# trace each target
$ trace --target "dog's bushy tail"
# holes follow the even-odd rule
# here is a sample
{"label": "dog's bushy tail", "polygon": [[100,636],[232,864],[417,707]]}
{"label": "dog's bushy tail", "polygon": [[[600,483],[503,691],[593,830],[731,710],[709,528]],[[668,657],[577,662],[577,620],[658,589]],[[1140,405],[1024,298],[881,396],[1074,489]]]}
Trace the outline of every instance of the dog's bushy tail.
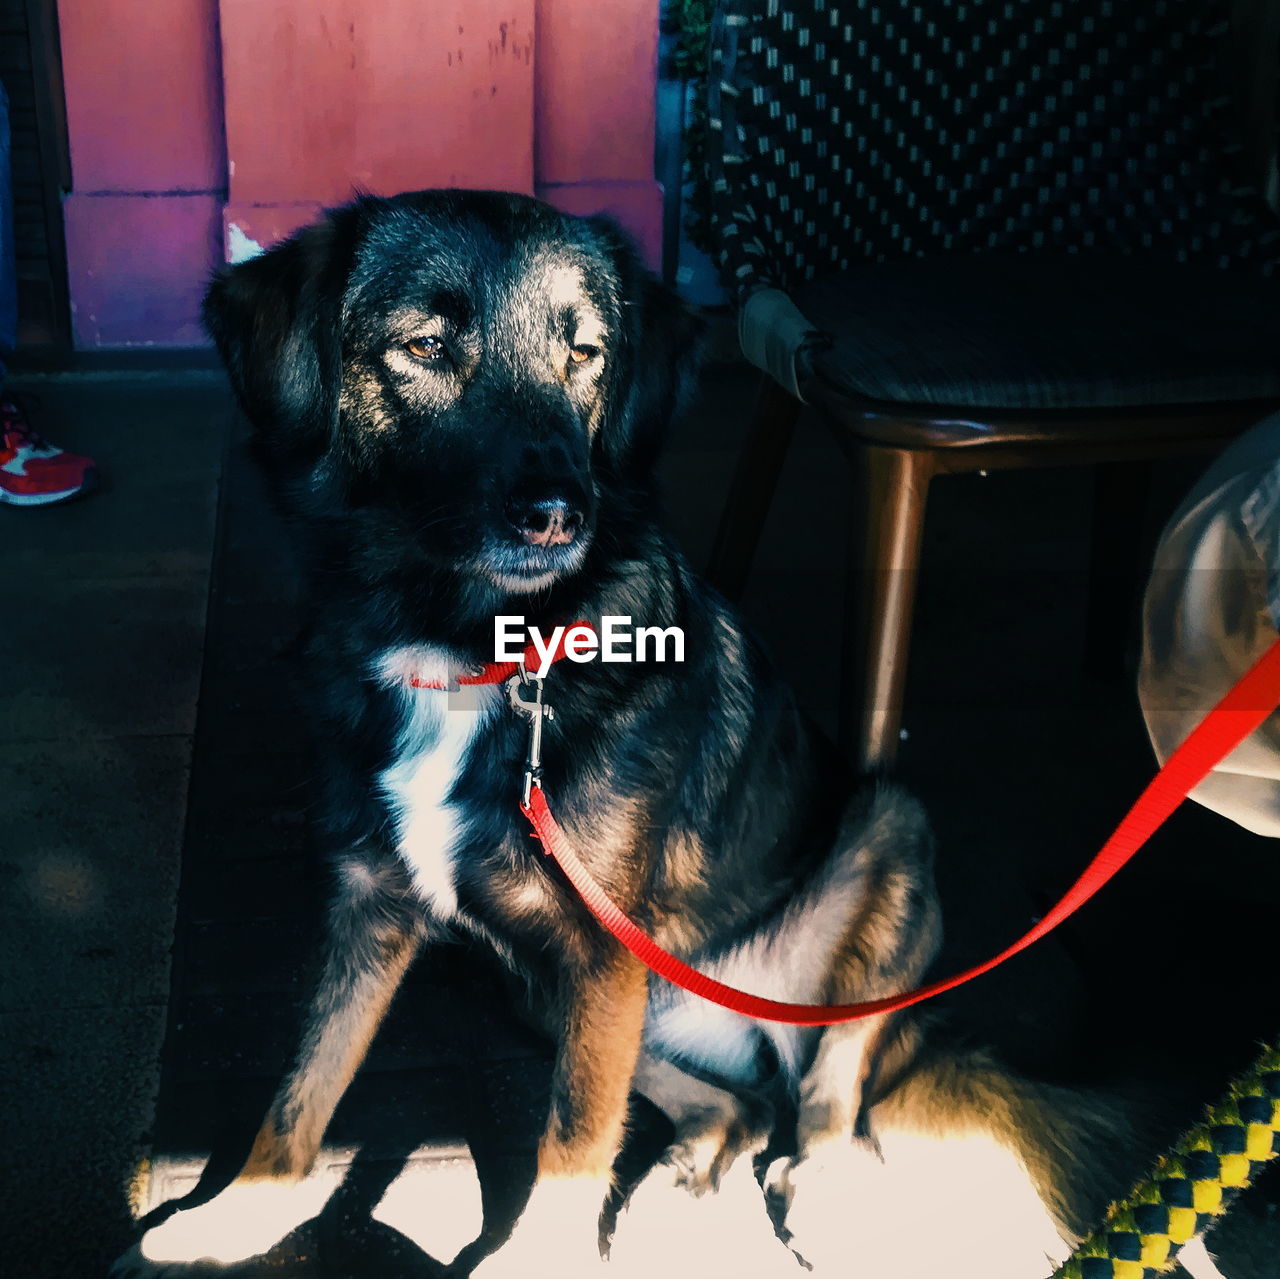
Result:
{"label": "dog's bushy tail", "polygon": [[900,1069],[874,1104],[873,1129],[903,1129],[938,1138],[984,1133],[1017,1156],[1062,1237],[1073,1246],[1101,1223],[1110,1204],[1130,1191],[1168,1138],[1168,1107],[1144,1099],[1089,1089],[1079,1089],[1032,1081],[1006,1069],[985,1051],[918,1047],[918,1032],[909,1026],[900,1031],[896,1047]]}

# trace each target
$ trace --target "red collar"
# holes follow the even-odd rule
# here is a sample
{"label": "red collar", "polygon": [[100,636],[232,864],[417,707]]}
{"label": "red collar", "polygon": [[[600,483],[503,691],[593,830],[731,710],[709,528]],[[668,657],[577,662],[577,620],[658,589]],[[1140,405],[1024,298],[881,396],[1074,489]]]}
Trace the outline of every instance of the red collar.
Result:
{"label": "red collar", "polygon": [[[490,662],[468,668],[466,672],[458,676],[454,684],[427,681],[415,676],[409,678],[408,683],[415,688],[445,691],[458,686],[491,685],[501,683],[512,677],[523,667],[529,670],[535,670],[542,664],[543,654],[532,643],[527,645],[520,662]],[[592,629],[590,623],[583,619],[566,626],[551,654],[551,663],[557,663],[566,656],[564,643],[570,631],[579,626],[585,626]]]}

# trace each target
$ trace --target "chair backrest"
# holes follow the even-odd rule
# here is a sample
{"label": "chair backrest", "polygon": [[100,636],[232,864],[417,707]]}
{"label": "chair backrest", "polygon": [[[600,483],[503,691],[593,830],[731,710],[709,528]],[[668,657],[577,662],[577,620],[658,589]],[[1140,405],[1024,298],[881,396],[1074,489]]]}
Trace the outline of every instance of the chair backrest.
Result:
{"label": "chair backrest", "polygon": [[712,29],[708,76],[708,167],[712,236],[725,281],[738,296],[762,286],[788,287],[868,261],[948,253],[1052,250],[1143,253],[1273,271],[1280,256],[1280,221],[1256,192],[1239,187],[1226,157],[1235,118],[1222,76],[1226,27],[1222,0],[721,0]]}

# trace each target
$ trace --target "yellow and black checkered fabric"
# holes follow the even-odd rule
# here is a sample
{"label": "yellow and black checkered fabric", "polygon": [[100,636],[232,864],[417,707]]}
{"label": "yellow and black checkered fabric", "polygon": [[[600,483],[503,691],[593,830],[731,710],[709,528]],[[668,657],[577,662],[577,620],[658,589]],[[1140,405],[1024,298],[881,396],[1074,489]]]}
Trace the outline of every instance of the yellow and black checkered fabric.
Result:
{"label": "yellow and black checkered fabric", "polygon": [[1213,1219],[1223,1213],[1237,1193],[1249,1184],[1262,1164],[1280,1154],[1280,1045],[1268,1047],[1248,1074],[1232,1085],[1223,1101],[1209,1109],[1202,1123],[1187,1133],[1174,1150],[1159,1161],[1151,1177],[1137,1188],[1129,1200],[1113,1207],[1104,1226],[1084,1243],[1053,1279],[1146,1279],[1173,1269],[1178,1249],[1211,1226]]}

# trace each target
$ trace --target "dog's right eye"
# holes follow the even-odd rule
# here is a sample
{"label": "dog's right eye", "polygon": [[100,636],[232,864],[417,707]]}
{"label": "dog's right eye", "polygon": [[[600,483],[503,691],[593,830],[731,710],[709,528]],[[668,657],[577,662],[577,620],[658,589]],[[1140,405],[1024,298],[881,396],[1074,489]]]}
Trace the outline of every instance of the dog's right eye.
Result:
{"label": "dog's right eye", "polygon": [[442,341],[434,336],[425,336],[409,340],[404,345],[404,349],[417,359],[427,362],[437,362],[447,353]]}

